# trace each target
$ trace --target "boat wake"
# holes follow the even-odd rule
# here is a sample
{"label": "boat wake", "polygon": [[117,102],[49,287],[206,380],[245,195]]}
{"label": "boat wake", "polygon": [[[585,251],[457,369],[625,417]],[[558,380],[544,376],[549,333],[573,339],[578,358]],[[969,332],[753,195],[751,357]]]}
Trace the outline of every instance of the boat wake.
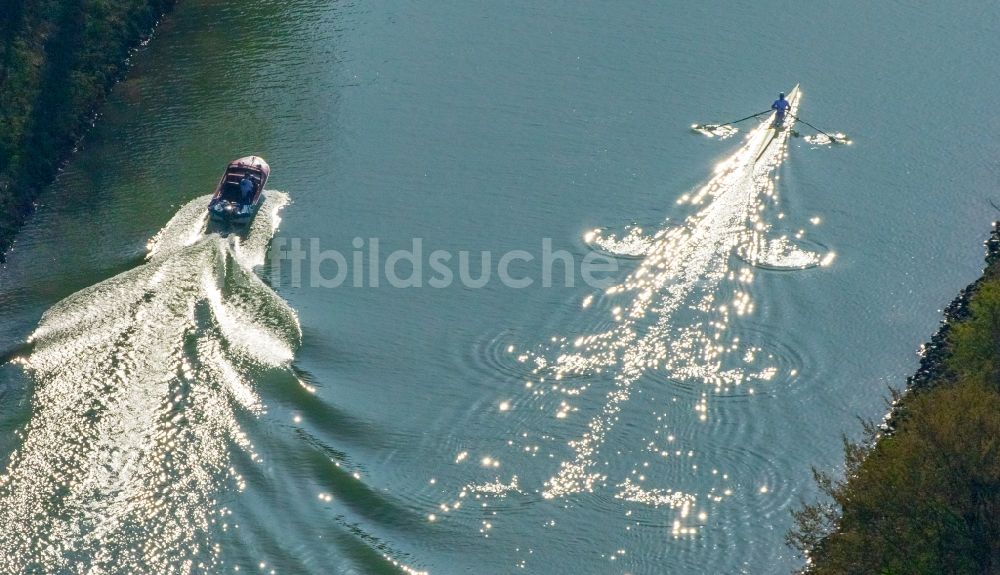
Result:
{"label": "boat wake", "polygon": [[[774,132],[766,121],[749,134],[743,147],[716,168],[715,176],[699,190],[682,196],[677,203],[692,206],[696,211],[679,226],[663,229],[648,238],[631,233],[624,241],[595,234],[587,240],[606,249],[621,249],[625,255],[644,254],[637,268],[623,282],[604,291],[615,323],[608,332],[580,337],[556,350],[557,357],[536,371],[536,376],[560,380],[614,370],[614,383],[599,414],[588,422],[584,434],[570,443],[573,454],[546,483],[542,495],[551,498],[594,489],[595,485],[608,479],[597,468],[596,455],[642,375],[658,370],[679,381],[699,381],[720,392],[757,380],[767,380],[775,375],[769,368],[747,370],[723,359],[742,349],[738,342],[728,341],[725,335],[732,318],[753,313],[753,302],[748,289],[754,278],[755,267],[802,269],[821,264],[823,256],[797,247],[786,236],[770,238],[771,224],[762,215],[769,201],[776,200],[774,172],[786,155],[788,132]],[[709,393],[704,392],[695,407],[701,419],[707,418]],[[720,287],[728,279],[738,287],[724,295]],[[732,266],[732,255],[740,255],[749,266]],[[536,389],[535,394],[549,393],[543,388]]]}
{"label": "boat wake", "polygon": [[32,416],[0,482],[0,572],[97,573],[153,572],[158,573],[218,572],[219,549],[209,534],[225,528],[226,509],[218,499],[226,482],[239,490],[244,482],[230,461],[235,450],[255,459],[254,448],[239,425],[242,414],[259,414],[264,409],[253,384],[256,374],[269,370],[287,370],[302,336],[295,312],[251,271],[263,261],[287,195],[268,190],[268,201],[243,238],[205,232],[207,196],[187,203],[152,241],[145,264],[69,296],[46,312],[31,337],[31,356],[18,359],[35,381]]}
{"label": "boat wake", "polygon": [[[605,253],[638,260],[637,265],[621,283],[584,299],[583,307],[610,314],[607,323],[596,332],[574,337],[553,337],[551,344],[525,353],[512,344],[507,351],[532,369],[523,382],[528,399],[500,402],[502,412],[524,404],[552,415],[562,430],[581,412],[588,413],[576,426],[578,435],[568,443],[568,454],[557,456],[558,469],[537,489],[546,500],[612,485],[616,499],[678,508],[685,522],[701,515],[694,512],[699,496],[718,501],[732,492],[722,485],[703,495],[643,485],[652,469],[648,461],[620,477],[608,477],[617,468],[606,460],[625,456],[618,446],[601,451],[611,432],[627,417],[623,410],[634,393],[643,391],[637,382],[675,385],[693,390],[689,395],[696,421],[707,421],[714,397],[754,394],[754,387],[783,378],[794,378],[798,368],[784,365],[761,349],[767,342],[741,341],[738,317],[754,314],[752,283],[761,269],[798,270],[831,263],[834,254],[804,240],[801,232],[780,235],[774,231],[774,220],[784,218],[769,211],[777,206],[776,171],[786,156],[790,129],[774,131],[766,121],[750,132],[742,148],[717,166],[709,183],[677,200],[692,210],[684,220],[649,234],[638,227],[615,235],[592,229],[584,239],[590,246]],[[642,452],[665,461],[681,461],[692,453],[679,450],[673,434],[668,432],[673,406],[655,415],[655,426],[630,453]],[[673,526],[674,535],[696,532],[696,528],[679,520]],[[587,394],[604,392],[596,410],[587,406]],[[527,446],[523,449],[533,456],[539,447]],[[539,433],[552,437],[552,430]]]}

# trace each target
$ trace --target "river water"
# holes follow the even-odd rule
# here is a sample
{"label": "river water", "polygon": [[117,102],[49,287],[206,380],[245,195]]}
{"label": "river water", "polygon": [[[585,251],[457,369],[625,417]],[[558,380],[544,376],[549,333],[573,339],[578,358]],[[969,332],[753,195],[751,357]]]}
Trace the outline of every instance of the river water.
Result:
{"label": "river water", "polygon": [[[0,429],[0,568],[5,572],[88,573],[783,573],[801,564],[782,543],[798,500],[816,497],[809,468],[838,469],[841,434],[858,435],[857,417],[879,418],[889,386],[901,387],[948,300],[978,274],[995,192],[998,79],[988,66],[997,46],[998,12],[981,4],[576,2],[530,3],[263,1],[180,2],[112,95],[80,151],[41,200],[0,273]],[[248,231],[233,234],[206,227],[202,207],[227,161],[254,152],[272,164],[265,206]],[[850,146],[779,134],[747,121],[731,138],[705,137],[688,126],[750,115],[798,83],[797,115],[820,129],[850,134]]]}

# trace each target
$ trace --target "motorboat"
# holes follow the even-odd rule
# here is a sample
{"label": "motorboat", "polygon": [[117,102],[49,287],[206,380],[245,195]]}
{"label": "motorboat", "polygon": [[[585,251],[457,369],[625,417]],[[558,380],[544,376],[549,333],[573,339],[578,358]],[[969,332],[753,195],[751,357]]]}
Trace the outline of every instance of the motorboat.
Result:
{"label": "motorboat", "polygon": [[208,210],[212,220],[238,225],[246,225],[251,221],[265,200],[264,190],[270,169],[266,161],[257,156],[246,156],[230,162],[218,184],[208,206]]}

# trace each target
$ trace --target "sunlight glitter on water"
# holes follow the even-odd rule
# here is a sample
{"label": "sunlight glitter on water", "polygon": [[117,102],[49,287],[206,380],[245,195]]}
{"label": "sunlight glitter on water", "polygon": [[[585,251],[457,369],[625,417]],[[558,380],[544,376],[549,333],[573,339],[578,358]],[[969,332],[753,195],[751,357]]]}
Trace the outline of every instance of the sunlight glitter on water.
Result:
{"label": "sunlight glitter on water", "polygon": [[[615,483],[615,499],[676,511],[670,532],[675,537],[697,534],[709,514],[698,506],[699,496],[716,503],[734,493],[731,487],[721,483],[702,494],[679,492],[666,486],[646,487],[648,463],[636,463],[630,475],[609,479],[607,462],[598,462],[598,454],[634,393],[643,391],[635,385],[644,375],[659,373],[676,381],[697,382],[708,388],[693,401],[694,420],[704,423],[711,419],[713,394],[727,392],[750,383],[765,384],[779,377],[794,377],[796,368],[782,372],[779,365],[760,365],[775,356],[728,333],[734,324],[757,311],[751,289],[757,268],[797,270],[831,263],[833,255],[813,252],[799,243],[803,236],[772,235],[772,222],[764,211],[777,197],[775,171],[786,156],[790,130],[775,131],[765,122],[749,133],[742,147],[714,168],[714,176],[702,187],[679,198],[678,203],[694,210],[683,222],[648,233],[637,225],[620,234],[593,228],[584,235],[584,241],[593,248],[615,256],[639,258],[637,267],[622,281],[600,295],[614,322],[611,329],[572,337],[552,336],[548,345],[516,354],[519,362],[534,366],[524,388],[534,398],[554,396],[550,408],[556,420],[572,421],[579,407],[569,397],[587,398],[588,378],[609,371],[614,381],[596,415],[585,422],[582,434],[567,442],[572,456],[558,460],[558,469],[539,489],[544,499],[552,500]],[[689,458],[694,455],[653,441],[646,448],[668,460]],[[580,306],[585,310],[594,305],[595,295],[587,295]],[[715,469],[711,476],[725,483],[730,476]],[[468,484],[461,493],[471,493],[476,484]],[[574,380],[574,385],[561,385],[562,380]],[[792,105],[798,108],[797,92]],[[529,444],[524,451],[535,454]],[[696,462],[689,469],[699,472]]]}
{"label": "sunlight glitter on water", "polygon": [[[580,491],[590,491],[606,477],[595,470],[594,454],[614,424],[636,381],[649,370],[663,370],[676,378],[702,381],[714,387],[743,385],[752,375],[742,370],[723,367],[722,358],[729,350],[718,342],[730,324],[730,306],[740,313],[752,313],[753,304],[748,293],[740,292],[728,303],[718,301],[718,286],[731,272],[728,256],[743,247],[762,244],[771,226],[762,216],[764,199],[776,195],[772,173],[785,157],[788,131],[773,131],[764,123],[749,135],[742,149],[716,166],[714,179],[694,193],[683,195],[679,203],[702,207],[679,226],[656,233],[640,265],[615,289],[607,290],[619,298],[632,293],[632,299],[621,302],[626,310],[616,328],[596,343],[560,355],[549,371],[557,376],[584,375],[605,367],[615,369],[615,386],[607,395],[600,415],[589,420],[585,434],[569,443],[576,456],[561,463],[559,472],[547,481],[543,495],[549,499]],[[683,307],[700,313],[704,321],[680,325],[673,317]],[[695,406],[701,420],[708,419],[707,398]],[[752,273],[740,272],[747,282],[752,281]],[[625,244],[630,253],[635,241]],[[819,262],[814,254],[807,262]],[[603,247],[618,247],[609,241]]]}
{"label": "sunlight glitter on water", "polygon": [[46,572],[118,572],[122,570],[186,573],[199,564],[206,570],[218,568],[219,547],[210,540],[211,529],[229,529],[217,519],[227,511],[219,506],[217,496],[227,483],[237,490],[245,489],[245,479],[230,465],[232,446],[242,449],[252,462],[260,460],[237,420],[241,410],[259,416],[263,411],[250,371],[287,368],[301,337],[297,317],[244,263],[262,260],[275,225],[274,217],[288,199],[281,192],[268,192],[269,213],[261,213],[243,239],[204,232],[206,197],[187,203],[150,243],[147,263],[68,297],[46,312],[30,338],[35,347],[23,364],[36,383],[33,414],[18,452],[13,455],[0,494],[0,570],[7,572],[28,564]]}

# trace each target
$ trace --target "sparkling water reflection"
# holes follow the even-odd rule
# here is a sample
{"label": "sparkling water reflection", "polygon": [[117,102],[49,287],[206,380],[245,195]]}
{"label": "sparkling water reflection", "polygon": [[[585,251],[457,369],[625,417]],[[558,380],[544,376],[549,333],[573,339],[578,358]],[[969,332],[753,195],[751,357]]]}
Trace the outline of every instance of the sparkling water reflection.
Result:
{"label": "sparkling water reflection", "polygon": [[[684,221],[649,234],[634,226],[620,237],[597,229],[587,232],[583,240],[606,253],[640,259],[637,267],[621,282],[598,296],[612,321],[607,330],[571,338],[555,336],[543,348],[519,352],[517,344],[508,344],[506,354],[532,371],[523,378],[524,396],[498,400],[498,412],[540,409],[556,420],[579,420],[580,405],[594,400],[591,394],[601,388],[601,377],[612,379],[603,404],[584,424],[583,434],[569,442],[570,454],[558,464],[558,471],[534,491],[550,501],[611,486],[616,500],[673,510],[669,533],[675,537],[696,535],[708,519],[707,503],[720,503],[734,493],[729,473],[710,469],[715,485],[698,494],[658,485],[665,466],[687,466],[698,472],[694,450],[677,446],[709,443],[696,437],[711,430],[687,429],[681,441],[670,427],[679,409],[693,409],[699,422],[707,422],[718,398],[741,393],[755,394],[755,389],[797,377],[799,367],[788,367],[762,348],[770,343],[739,327],[756,312],[751,290],[756,269],[804,269],[832,261],[832,252],[822,254],[805,250],[786,236],[772,237],[778,202],[777,171],[786,157],[790,128],[774,129],[770,117],[749,134],[740,149],[717,166],[710,182],[677,200],[693,211]],[[643,440],[645,456],[632,449],[630,457],[641,457],[624,477],[611,477],[605,472],[609,461],[622,457],[621,452],[605,453],[602,448],[621,421],[624,405],[643,389],[636,384],[664,378],[693,386],[691,395],[682,405],[669,405],[658,414]],[[502,496],[527,493],[515,470],[508,484],[501,478],[464,486],[455,502],[440,504],[439,513],[455,512],[468,494]],[[521,453],[536,457],[540,444],[522,440]],[[482,468],[501,468],[499,458],[482,456]],[[592,313],[594,294],[583,300],[581,313]],[[759,494],[768,494],[773,478],[754,487]],[[801,94],[797,88],[789,96],[796,112]],[[464,450],[455,460],[459,464],[470,455]]]}
{"label": "sparkling water reflection", "polygon": [[231,464],[234,447],[256,461],[258,454],[239,423],[239,411],[261,416],[264,410],[253,380],[263,370],[286,370],[301,337],[296,314],[250,270],[262,261],[287,196],[271,190],[266,206],[244,238],[205,233],[207,196],[189,202],[152,241],[148,263],[70,296],[48,310],[30,338],[32,353],[20,361],[36,380],[34,415],[25,430],[22,446],[12,458],[0,486],[0,569],[9,573],[26,566],[31,571],[111,573],[129,570],[180,573],[219,569],[218,546],[211,533],[229,529],[227,506],[219,498],[224,484],[241,491],[247,483]]}

